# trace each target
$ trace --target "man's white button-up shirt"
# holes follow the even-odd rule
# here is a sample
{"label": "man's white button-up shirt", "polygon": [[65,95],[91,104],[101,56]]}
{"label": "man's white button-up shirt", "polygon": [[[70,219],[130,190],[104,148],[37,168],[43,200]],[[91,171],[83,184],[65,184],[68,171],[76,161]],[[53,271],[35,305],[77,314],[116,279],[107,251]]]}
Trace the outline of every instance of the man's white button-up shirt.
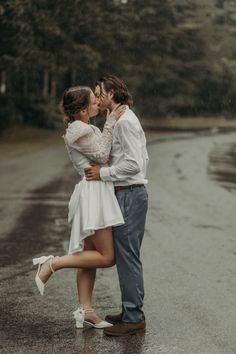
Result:
{"label": "man's white button-up shirt", "polygon": [[134,184],[147,184],[146,171],[148,160],[148,156],[146,146],[146,140],[144,132],[138,119],[132,110],[127,106],[125,112],[117,122],[114,128],[112,146],[110,157],[110,167],[102,167],[100,170],[100,176],[103,181],[113,181],[116,186],[124,186]]}

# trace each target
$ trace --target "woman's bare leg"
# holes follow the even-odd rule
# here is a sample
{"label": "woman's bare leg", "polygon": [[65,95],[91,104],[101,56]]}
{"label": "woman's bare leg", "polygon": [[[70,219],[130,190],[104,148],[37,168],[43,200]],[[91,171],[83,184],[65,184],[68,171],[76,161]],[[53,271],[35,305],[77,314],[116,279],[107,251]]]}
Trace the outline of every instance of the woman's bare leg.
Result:
{"label": "woman's bare leg", "polygon": [[[51,265],[54,271],[61,269],[68,268],[81,268],[85,269],[98,268],[102,268],[109,267],[115,264],[114,248],[113,244],[112,229],[111,227],[105,229],[97,230],[94,235],[90,237],[95,247],[95,250],[86,250],[72,254],[60,257],[56,257],[51,261]],[[42,265],[41,270],[39,275],[41,280],[45,283],[51,275],[50,265],[49,267],[49,261]]]}
{"label": "woman's bare leg", "polygon": [[[80,303],[85,310],[92,307],[92,296],[96,274],[96,268],[99,267],[103,268],[111,266],[115,264],[113,240],[111,228],[105,228],[107,229],[97,230],[93,236],[86,238],[84,251],[79,252],[75,254],[60,257],[56,257],[51,261],[51,265],[54,271],[65,268],[83,268],[78,270],[77,275],[77,284],[79,300]],[[41,280],[46,283],[51,274],[50,261],[43,264],[39,275]],[[95,312],[88,312],[85,316],[86,319],[98,324],[102,320],[97,316]]]}
{"label": "woman's bare leg", "polygon": [[[94,268],[90,269],[78,269],[77,274],[77,286],[79,302],[84,309],[87,309],[92,308],[92,297],[95,280],[96,274],[96,270],[97,269]],[[84,244],[84,251],[87,250],[95,250],[95,247],[91,239],[91,237],[89,237],[85,239]]]}
{"label": "woman's bare leg", "polygon": [[52,260],[52,267],[55,272],[60,269],[69,268],[82,268],[86,269],[97,268],[105,268],[114,265],[114,247],[113,242],[112,231],[111,227],[105,229],[97,230],[94,235],[90,237],[96,249],[94,250],[86,250],[69,255],[66,255],[61,257],[57,257]]}
{"label": "woman's bare leg", "polygon": [[[96,275],[96,268],[92,268],[90,269],[78,269],[77,274],[77,283],[78,297],[80,305],[86,310],[88,309],[92,309],[92,299],[94,286]],[[97,312],[87,312],[89,313],[85,313],[85,319],[93,322],[94,323],[98,323],[102,321],[102,319],[95,313]],[[95,250],[95,247],[92,241],[91,237],[89,237],[85,239],[84,246],[84,250]]]}

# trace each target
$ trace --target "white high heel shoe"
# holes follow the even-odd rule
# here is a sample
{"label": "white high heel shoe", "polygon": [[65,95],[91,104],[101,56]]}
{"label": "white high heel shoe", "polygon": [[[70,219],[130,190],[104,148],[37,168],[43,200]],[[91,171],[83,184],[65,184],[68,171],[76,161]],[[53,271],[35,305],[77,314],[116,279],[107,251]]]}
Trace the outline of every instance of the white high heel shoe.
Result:
{"label": "white high heel shoe", "polygon": [[41,270],[41,265],[45,263],[46,261],[50,260],[49,265],[52,273],[54,273],[51,262],[54,257],[55,256],[52,255],[48,256],[44,256],[37,258],[35,258],[31,261],[33,261],[33,265],[37,265],[38,263],[38,269],[35,278],[35,282],[40,293],[43,297],[45,286],[46,283],[43,283],[39,276],[40,268]]}
{"label": "white high heel shoe", "polygon": [[81,307],[79,307],[75,312],[74,310],[73,315],[76,321],[76,328],[83,328],[84,321],[85,315],[85,310]]}
{"label": "white high heel shoe", "polygon": [[112,324],[102,320],[98,323],[94,323],[88,320],[85,320],[85,314],[88,313],[94,312],[94,310],[92,309],[87,309],[85,310],[81,307],[80,307],[75,311],[73,313],[74,317],[76,320],[76,328],[83,328],[85,323],[93,327],[98,329],[102,329],[108,327],[113,326]]}

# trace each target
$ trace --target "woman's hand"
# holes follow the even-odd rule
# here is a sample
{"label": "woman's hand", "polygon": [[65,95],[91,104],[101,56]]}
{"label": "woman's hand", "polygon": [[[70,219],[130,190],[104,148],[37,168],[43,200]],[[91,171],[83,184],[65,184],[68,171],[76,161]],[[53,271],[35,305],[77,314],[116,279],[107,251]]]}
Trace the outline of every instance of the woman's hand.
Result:
{"label": "woman's hand", "polygon": [[108,116],[112,116],[113,117],[117,120],[123,115],[126,109],[126,106],[124,105],[119,105],[121,104],[117,105],[109,114],[108,112]]}

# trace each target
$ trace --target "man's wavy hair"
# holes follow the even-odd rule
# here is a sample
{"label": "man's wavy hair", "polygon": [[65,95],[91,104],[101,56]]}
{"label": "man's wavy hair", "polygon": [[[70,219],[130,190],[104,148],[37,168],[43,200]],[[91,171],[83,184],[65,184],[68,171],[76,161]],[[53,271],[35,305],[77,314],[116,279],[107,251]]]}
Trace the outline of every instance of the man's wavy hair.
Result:
{"label": "man's wavy hair", "polygon": [[113,99],[115,103],[125,104],[129,106],[133,106],[133,100],[131,94],[130,94],[126,85],[123,80],[114,75],[110,75],[100,78],[96,83],[96,85],[100,86],[100,90],[102,82],[107,93],[108,92],[112,90],[114,93]]}

